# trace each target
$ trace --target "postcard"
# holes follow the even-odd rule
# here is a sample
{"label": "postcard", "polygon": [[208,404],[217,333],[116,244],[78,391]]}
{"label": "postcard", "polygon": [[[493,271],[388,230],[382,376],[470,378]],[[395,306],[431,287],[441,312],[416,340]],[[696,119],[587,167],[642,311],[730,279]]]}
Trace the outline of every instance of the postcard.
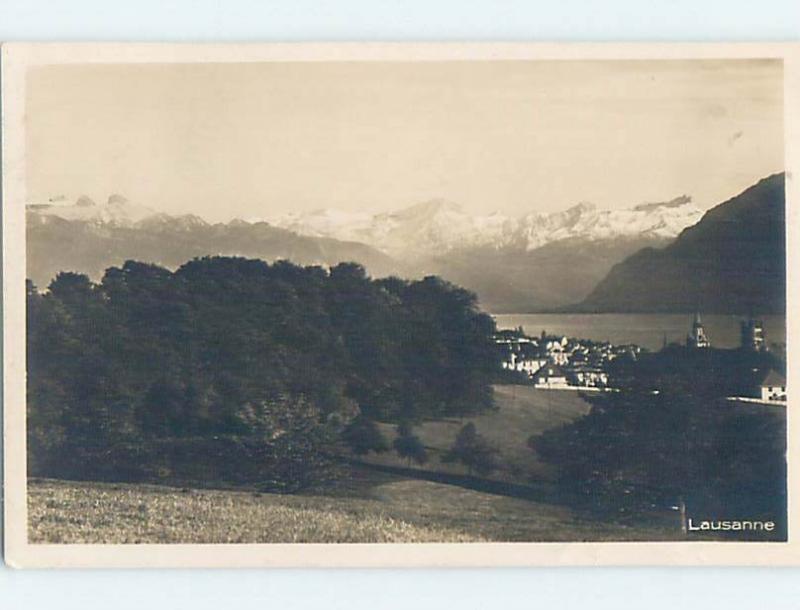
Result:
{"label": "postcard", "polygon": [[694,565],[787,565],[800,563],[798,419],[792,416],[798,326],[796,256],[800,104],[800,46],[795,44],[17,44],[2,46],[3,310],[5,561],[19,567]]}

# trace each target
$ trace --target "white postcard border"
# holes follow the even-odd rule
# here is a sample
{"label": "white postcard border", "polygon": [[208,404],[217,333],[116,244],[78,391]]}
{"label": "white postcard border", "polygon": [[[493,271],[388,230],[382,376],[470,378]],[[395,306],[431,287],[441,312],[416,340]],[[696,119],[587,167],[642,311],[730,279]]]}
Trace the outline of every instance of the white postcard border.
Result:
{"label": "white postcard border", "polygon": [[626,542],[402,544],[192,544],[150,545],[27,544],[25,413],[25,106],[25,73],[37,65],[95,63],[319,61],[486,61],[531,60],[783,58],[785,91],[784,99],[787,208],[787,343],[788,387],[800,387],[795,337],[800,337],[800,320],[793,310],[800,301],[800,274],[797,270],[800,214],[792,204],[800,199],[800,187],[797,180],[800,156],[800,43],[676,43],[672,44],[628,43],[302,43],[256,44],[11,43],[2,46],[3,329],[4,481],[5,485],[4,528],[6,562],[16,567],[451,567],[601,565],[800,565],[800,469],[795,456],[800,454],[800,419],[787,407],[788,454],[789,542]]}

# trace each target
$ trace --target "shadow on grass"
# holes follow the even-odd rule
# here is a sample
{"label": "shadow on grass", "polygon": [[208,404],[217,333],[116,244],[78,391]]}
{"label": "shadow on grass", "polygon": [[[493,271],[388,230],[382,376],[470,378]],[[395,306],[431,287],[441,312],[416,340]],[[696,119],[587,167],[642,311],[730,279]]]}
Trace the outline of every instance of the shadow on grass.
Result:
{"label": "shadow on grass", "polygon": [[406,478],[415,479],[456,486],[480,492],[532,501],[552,503],[561,503],[557,489],[553,484],[545,483],[539,483],[527,485],[483,478],[469,475],[462,475],[438,472],[408,467],[383,465],[364,462],[359,460],[347,458],[340,458],[344,462],[351,466],[370,471]]}

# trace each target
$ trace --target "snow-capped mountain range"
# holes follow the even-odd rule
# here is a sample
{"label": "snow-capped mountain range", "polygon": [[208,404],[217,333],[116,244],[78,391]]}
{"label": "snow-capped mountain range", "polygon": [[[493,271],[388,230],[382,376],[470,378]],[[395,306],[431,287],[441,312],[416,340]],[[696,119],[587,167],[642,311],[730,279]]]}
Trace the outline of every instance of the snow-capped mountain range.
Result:
{"label": "snow-capped mountain range", "polygon": [[[241,225],[263,222],[305,236],[332,238],[337,240],[363,243],[391,255],[419,257],[476,247],[509,248],[531,251],[553,242],[570,239],[595,240],[637,237],[667,239],[674,238],[684,229],[698,222],[704,213],[692,204],[690,196],[682,196],[668,202],[642,204],[630,209],[602,210],[589,203],[581,203],[556,213],[528,213],[516,218],[496,213],[485,215],[469,215],[456,203],[440,199],[430,200],[395,212],[376,214],[346,212],[333,209],[325,209],[304,213],[291,213],[252,221],[233,220],[230,224]],[[66,220],[121,227],[157,228],[161,223],[185,229],[208,224],[195,215],[170,216],[129,201],[124,196],[110,195],[106,204],[98,204],[83,195],[72,205],[30,205],[29,210],[43,217],[54,216]]]}
{"label": "snow-capped mountain range", "polygon": [[365,244],[299,235],[263,222],[251,223],[236,220],[226,223],[211,224],[194,215],[170,216],[130,202],[115,194],[104,204],[96,204],[83,196],[74,204],[66,204],[58,200],[45,204],[35,204],[27,206],[27,277],[40,287],[46,287],[60,271],[82,272],[95,280],[100,280],[108,267],[121,265],[128,260],[151,263],[174,269],[196,257],[221,255],[257,258],[267,261],[288,260],[300,265],[316,265],[329,268],[343,262],[359,262],[376,278],[391,275],[410,275],[409,271],[391,257]]}
{"label": "snow-capped mountain range", "polygon": [[42,217],[55,216],[65,220],[85,222],[96,224],[106,224],[116,226],[131,226],[145,219],[157,215],[154,210],[131,202],[121,195],[113,194],[108,199],[106,204],[99,205],[87,196],[80,196],[73,205],[63,204],[64,197],[53,198],[49,204],[33,204],[28,206],[28,210]]}
{"label": "snow-capped mountain range", "polygon": [[173,216],[156,211],[151,208],[130,201],[122,195],[112,193],[105,204],[98,204],[86,195],[82,195],[72,204],[64,204],[65,197],[54,198],[48,204],[29,204],[26,209],[39,217],[40,221],[52,217],[99,226],[106,226],[124,228],[156,228],[160,225],[187,229],[197,226],[204,226],[209,224],[198,216],[189,214],[178,216]]}
{"label": "snow-capped mountain range", "polygon": [[372,215],[365,213],[351,213],[327,209],[306,213],[292,213],[264,219],[271,224],[304,235],[362,242],[392,255],[424,256],[477,247],[505,248],[510,247],[530,251],[553,242],[569,239],[597,240],[633,237],[674,238],[685,228],[698,222],[704,213],[691,203],[691,197],[682,196],[668,202],[643,204],[627,210],[601,210],[588,203],[581,203],[566,210],[553,213],[529,213],[516,218],[496,213],[487,215],[470,215],[455,203],[439,199],[421,203],[397,212]]}
{"label": "snow-capped mountain range", "polygon": [[[60,271],[83,272],[98,282],[108,268],[133,260],[175,268],[196,257],[223,255],[330,267],[351,261],[361,264],[371,276],[417,278],[434,274],[476,293],[482,309],[495,313],[523,313],[537,311],[680,311],[705,299],[711,312],[741,309],[743,298],[764,298],[745,306],[758,311],[777,311],[785,305],[783,271],[774,264],[783,261],[784,176],[780,173],[704,213],[686,195],[662,203],[644,203],[628,209],[602,210],[585,202],[555,213],[528,213],[515,218],[500,214],[472,215],[450,201],[432,200],[390,213],[372,214],[326,210],[247,221],[236,219],[226,223],[209,223],[194,215],[171,216],[112,194],[104,204],[82,196],[70,204],[64,196],[27,206],[27,277],[44,289]],[[680,261],[707,260],[705,271],[720,277],[710,284],[728,287],[726,292],[710,297],[705,276],[685,275],[695,267]],[[743,282],[767,284],[743,290],[736,288]],[[756,264],[758,273],[741,273]],[[641,290],[646,284],[659,288]]]}
{"label": "snow-capped mountain range", "polygon": [[627,210],[601,210],[586,202],[555,213],[528,213],[515,218],[501,214],[471,215],[455,203],[435,199],[391,213],[371,214],[329,210],[277,216],[261,220],[240,220],[211,224],[194,215],[171,216],[132,202],[117,194],[102,204],[83,196],[71,205],[61,196],[47,203],[28,205],[28,273],[38,286],[46,286],[59,270],[79,271],[99,280],[106,268],[133,259],[174,268],[199,255],[235,255],[271,260],[286,259],[302,265],[333,266],[341,262],[360,262],[374,278],[392,275],[410,278],[435,274],[477,293],[483,307],[494,312],[519,312],[562,306],[582,300],[615,265],[642,247],[664,247],[686,228],[697,223],[703,214],[686,195],[664,203],[646,203]]}

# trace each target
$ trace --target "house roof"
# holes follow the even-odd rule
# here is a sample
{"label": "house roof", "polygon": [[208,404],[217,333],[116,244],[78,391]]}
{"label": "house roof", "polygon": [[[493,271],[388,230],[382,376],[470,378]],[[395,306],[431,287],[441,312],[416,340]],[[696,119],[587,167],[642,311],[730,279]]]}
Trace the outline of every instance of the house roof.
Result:
{"label": "house roof", "polygon": [[765,387],[786,386],[786,380],[784,376],[780,373],[772,369],[771,369],[761,383],[761,387]]}
{"label": "house roof", "polygon": [[545,365],[537,372],[536,377],[564,377],[566,374],[563,368],[557,365]]}

